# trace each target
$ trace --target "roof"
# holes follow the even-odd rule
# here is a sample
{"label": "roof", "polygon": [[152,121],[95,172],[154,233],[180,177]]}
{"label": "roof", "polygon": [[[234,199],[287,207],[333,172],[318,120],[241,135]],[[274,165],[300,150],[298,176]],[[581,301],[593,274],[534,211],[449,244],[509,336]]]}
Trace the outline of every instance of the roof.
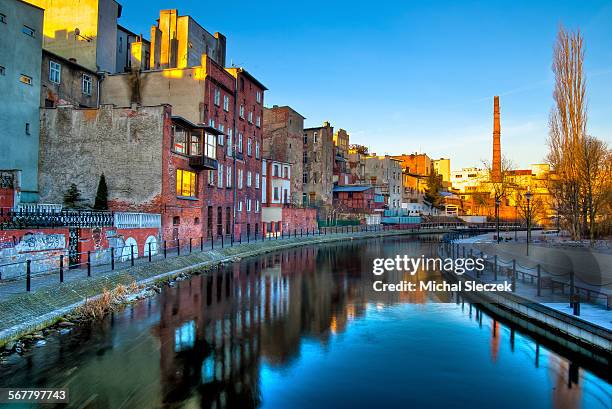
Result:
{"label": "roof", "polygon": [[258,86],[265,91],[269,89],[259,81],[252,75],[242,67],[229,67],[225,69],[228,70],[235,70],[237,74],[238,72],[245,76],[246,77],[252,82]]}
{"label": "roof", "polygon": [[362,192],[367,190],[372,189],[372,186],[365,185],[346,185],[344,186],[336,186],[333,188],[333,192]]}
{"label": "roof", "polygon": [[100,75],[94,71],[90,69],[83,66],[77,62],[66,58],[52,52],[44,48],[43,49],[42,51],[44,55],[45,54],[49,55],[52,59],[56,60],[60,60],[61,62],[65,64],[70,65],[84,71],[86,71],[90,73],[99,77]]}
{"label": "roof", "polygon": [[223,133],[215,128],[207,125],[201,124],[195,124],[188,120],[180,116],[171,116],[173,122],[192,129],[202,129],[209,133],[217,135],[223,135]]}

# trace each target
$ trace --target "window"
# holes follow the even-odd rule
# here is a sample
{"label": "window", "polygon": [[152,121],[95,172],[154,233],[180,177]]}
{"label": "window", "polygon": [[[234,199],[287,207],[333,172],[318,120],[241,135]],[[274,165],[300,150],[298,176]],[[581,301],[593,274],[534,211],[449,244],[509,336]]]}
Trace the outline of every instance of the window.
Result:
{"label": "window", "polygon": [[252,201],[251,199],[247,199],[246,204],[246,210],[247,212],[251,212],[252,205]]}
{"label": "window", "polygon": [[180,225],[180,217],[178,216],[174,216],[173,219],[173,225],[177,226]]}
{"label": "window", "polygon": [[273,200],[277,202],[280,200],[279,188],[278,187],[274,187],[273,194]]}
{"label": "window", "polygon": [[255,178],[255,186],[258,190],[260,186],[260,177],[259,173],[256,173]]}
{"label": "window", "polygon": [[307,152],[303,152],[303,162],[305,165],[308,161],[308,154]]}
{"label": "window", "polygon": [[262,95],[261,91],[257,91],[256,94],[256,101],[257,103],[261,103],[261,99]]}
{"label": "window", "polygon": [[5,74],[5,67],[1,66],[0,67],[0,76],[4,76]]}
{"label": "window", "polygon": [[252,173],[251,171],[247,171],[247,178],[246,185],[247,187],[251,187],[252,183]]}
{"label": "window", "polygon": [[92,77],[86,74],[83,74],[82,83],[82,90],[83,94],[87,95],[91,95],[92,91]]}
{"label": "window", "polygon": [[214,178],[215,172],[214,170],[208,170],[208,185],[210,186],[214,186],[215,184]]}
{"label": "window", "polygon": [[317,135],[318,137],[317,132],[314,132],[313,137],[313,143],[315,143],[316,144],[318,140]]}
{"label": "window", "polygon": [[261,118],[262,117],[258,116],[256,118],[256,125],[257,127],[261,127]]}
{"label": "window", "polygon": [[223,108],[227,113],[229,110],[229,96],[225,95],[224,94],[223,101]]}
{"label": "window", "polygon": [[217,87],[214,92],[214,103],[216,106],[220,106],[221,93],[219,89]]}
{"label": "window", "polygon": [[205,156],[210,157],[208,158],[216,159],[216,146],[217,142],[216,139],[216,135],[206,132],[205,135],[205,153],[204,151]]}
{"label": "window", "polygon": [[251,110],[248,114],[248,121],[249,123],[253,123],[253,113]]}
{"label": "window", "polygon": [[232,186],[232,169],[230,165],[227,165],[226,170],[226,187],[229,188]]}
{"label": "window", "polygon": [[196,181],[196,173],[189,171],[180,169],[176,169],[176,190],[177,196],[186,197],[196,197],[197,184]]}
{"label": "window", "polygon": [[123,50],[123,37],[119,37],[119,47],[118,51],[121,53]]}
{"label": "window", "polygon": [[190,139],[189,154],[193,156],[200,155],[202,154],[200,133],[194,132],[190,134]]}
{"label": "window", "polygon": [[173,137],[173,143],[172,148],[174,152],[181,154],[188,154],[187,135],[186,130],[176,125],[172,127]]}
{"label": "window", "polygon": [[238,152],[242,153],[243,151],[243,137],[242,133],[239,133],[238,137],[237,146],[236,148]]}
{"label": "window", "polygon": [[289,168],[288,166],[284,166],[283,169],[283,178],[284,178],[288,179],[289,177]]}
{"label": "window", "polygon": [[306,145],[307,145],[308,141],[308,137],[307,134],[304,134],[303,139],[303,144]]}
{"label": "window", "polygon": [[49,72],[49,79],[51,82],[59,84],[61,81],[61,65],[58,63],[54,61],[50,61]]}
{"label": "window", "polygon": [[25,25],[22,28],[22,33],[23,33],[31,37],[34,37],[35,31],[34,29]]}
{"label": "window", "polygon": [[275,164],[274,163],[272,170],[272,176],[276,177],[279,176],[279,165]]}
{"label": "window", "polygon": [[21,82],[27,85],[32,85],[32,78],[26,75],[22,74],[20,77],[20,82]]}
{"label": "window", "polygon": [[255,205],[255,212],[257,212],[257,214],[260,210],[260,204],[259,200],[256,200]]}
{"label": "window", "polygon": [[[219,135],[218,138],[218,142],[221,147],[224,143],[224,135]],[[222,133],[226,132],[225,131],[225,129],[224,124],[219,124],[218,130]]]}
{"label": "window", "polygon": [[5,23],[5,24],[7,23],[7,19],[5,14],[0,13],[0,23]]}
{"label": "window", "polygon": [[252,140],[249,136],[249,138],[247,138],[247,154],[248,156],[252,156]]}
{"label": "window", "polygon": [[232,151],[232,129],[228,130],[227,141],[227,154],[230,155],[231,155]]}
{"label": "window", "polygon": [[240,107],[239,114],[240,118],[244,119],[244,111],[245,113],[244,105],[241,104]]}
{"label": "window", "polygon": [[238,189],[242,189],[243,187],[243,169],[237,169],[237,183]]}
{"label": "window", "polygon": [[213,127],[214,129],[215,127],[215,123],[214,119],[209,119],[209,126]]}
{"label": "window", "polygon": [[305,172],[303,174],[303,183],[306,184],[308,183],[308,174],[309,173]]}
{"label": "window", "polygon": [[30,123],[26,123],[25,126],[25,131],[26,135],[30,135]]}
{"label": "window", "polygon": [[238,201],[237,206],[237,211],[242,212],[242,201]]}
{"label": "window", "polygon": [[218,188],[223,188],[223,169],[224,169],[223,165],[219,165],[217,171],[218,172],[217,179],[218,177],[217,184]]}

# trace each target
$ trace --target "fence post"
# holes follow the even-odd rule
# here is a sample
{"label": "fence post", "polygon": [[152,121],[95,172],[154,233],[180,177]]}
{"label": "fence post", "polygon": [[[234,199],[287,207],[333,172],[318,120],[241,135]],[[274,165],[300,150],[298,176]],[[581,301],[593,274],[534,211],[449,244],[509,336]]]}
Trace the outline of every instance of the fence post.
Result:
{"label": "fence post", "polygon": [[570,308],[575,308],[574,305],[574,297],[575,291],[574,274],[573,270],[571,271],[570,272]]}
{"label": "fence post", "polygon": [[26,260],[26,291],[29,292],[31,291],[31,260],[27,259],[29,260]]}
{"label": "fence post", "polygon": [[190,236],[189,241],[189,252],[191,255],[192,251],[192,239]]}
{"label": "fence post", "polygon": [[152,244],[150,241],[148,244],[148,262],[150,263],[152,259]]}
{"label": "fence post", "polygon": [[214,250],[214,235],[211,234],[211,250]]}
{"label": "fence post", "polygon": [[130,245],[131,250],[130,259],[131,266],[134,266],[134,245]]}
{"label": "fence post", "polygon": [[200,239],[200,251],[203,252],[203,236],[201,236]]}
{"label": "fence post", "polygon": [[540,296],[541,294],[541,267],[539,263],[537,266],[537,296]]}
{"label": "fence post", "polygon": [[177,236],[176,243],[177,241],[177,256],[180,256],[180,240]]}
{"label": "fence post", "polygon": [[87,253],[87,276],[90,277],[91,277],[91,251],[88,250]]}
{"label": "fence post", "polygon": [[221,238],[221,248],[224,248],[224,237],[222,233]]}
{"label": "fence post", "polygon": [[516,261],[517,260],[513,259],[512,274],[512,291],[515,292],[516,290]]}
{"label": "fence post", "polygon": [[164,259],[167,258],[167,240],[164,240],[163,245],[164,255]]}

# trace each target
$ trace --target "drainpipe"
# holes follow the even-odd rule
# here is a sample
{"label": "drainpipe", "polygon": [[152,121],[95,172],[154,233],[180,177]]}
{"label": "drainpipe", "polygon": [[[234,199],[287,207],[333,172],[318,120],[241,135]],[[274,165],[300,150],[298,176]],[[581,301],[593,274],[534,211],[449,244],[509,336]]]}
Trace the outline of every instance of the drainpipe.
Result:
{"label": "drainpipe", "polygon": [[97,93],[96,104],[96,108],[98,108],[100,107],[100,103],[101,97],[100,98],[101,83],[104,79],[105,77],[104,72],[98,72],[97,74],[99,75],[97,83]]}
{"label": "drainpipe", "polygon": [[236,75],[234,79],[235,86],[234,93],[234,100],[233,133],[234,133],[232,142],[233,144],[232,148],[233,154],[233,173],[232,177],[233,181],[232,187],[233,191],[233,216],[231,225],[232,229],[231,235],[233,236],[235,231],[236,215],[237,211],[236,207],[237,197],[237,166],[236,157],[238,137],[237,120],[238,112],[237,114],[238,94],[238,70],[236,67]]}

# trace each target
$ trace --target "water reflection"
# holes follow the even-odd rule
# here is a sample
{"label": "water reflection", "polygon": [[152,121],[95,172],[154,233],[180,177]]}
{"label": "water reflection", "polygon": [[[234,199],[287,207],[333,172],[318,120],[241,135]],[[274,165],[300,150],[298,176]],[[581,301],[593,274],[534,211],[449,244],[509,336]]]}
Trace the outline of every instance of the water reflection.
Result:
{"label": "water reflection", "polygon": [[[609,408],[611,384],[497,320],[451,293],[397,292],[374,292],[371,282],[382,278],[371,275],[372,259],[400,254],[431,255],[436,246],[408,239],[385,239],[292,249],[246,260],[179,283],[156,297],[132,306],[98,326],[49,340],[48,344],[2,366],[0,386],[64,386],[70,388],[72,406],[90,408],[123,407],[199,407],[203,408],[310,407],[466,407]],[[397,272],[383,276],[386,282],[416,281],[428,273],[421,271],[415,276]]]}

